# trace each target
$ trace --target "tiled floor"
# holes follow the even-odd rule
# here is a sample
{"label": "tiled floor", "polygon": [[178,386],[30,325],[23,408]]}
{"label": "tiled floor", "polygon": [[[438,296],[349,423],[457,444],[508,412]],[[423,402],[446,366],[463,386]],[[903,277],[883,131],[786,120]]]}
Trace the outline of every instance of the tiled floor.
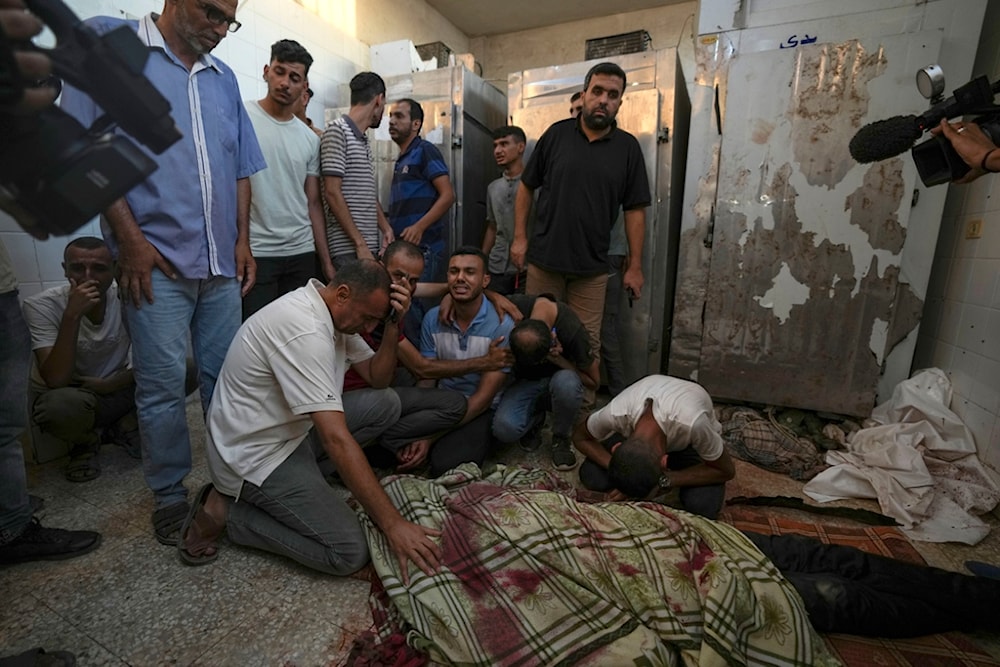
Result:
{"label": "tiled floor", "polygon": [[[315,573],[287,560],[224,543],[218,562],[203,568],[188,568],[178,561],[174,551],[155,542],[148,519],[153,506],[138,464],[115,446],[102,448],[102,476],[86,484],[65,482],[59,462],[29,467],[30,491],[46,500],[40,516],[46,525],[101,530],[103,545],[91,554],[65,562],[24,564],[0,570],[0,655],[9,655],[36,646],[75,651],[81,665],[338,665],[347,657],[353,638],[372,623],[367,606],[368,582],[352,578],[337,578]],[[1000,530],[996,530],[977,548],[917,544],[930,563],[961,571],[964,560],[974,558],[1000,563]],[[785,478],[740,465],[741,482],[731,493],[739,494],[755,486],[773,495],[793,495],[801,485]],[[203,429],[198,404],[188,404],[196,466],[187,483],[192,492],[207,480],[203,451]],[[526,455],[515,446],[502,453],[510,462],[547,465],[546,450]]]}

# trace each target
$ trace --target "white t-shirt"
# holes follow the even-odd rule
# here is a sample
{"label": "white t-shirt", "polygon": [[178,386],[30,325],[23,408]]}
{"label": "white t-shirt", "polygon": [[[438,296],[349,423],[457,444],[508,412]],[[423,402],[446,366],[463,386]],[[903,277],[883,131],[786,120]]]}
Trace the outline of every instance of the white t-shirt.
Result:
{"label": "white t-shirt", "polygon": [[220,373],[207,415],[207,450],[209,467],[213,481],[219,490],[231,496],[238,496],[243,480],[259,485],[297,448],[312,426],[310,413],[322,411],[344,411],[341,398],[344,374],[351,364],[371,358],[375,354],[361,336],[344,334],[335,330],[329,310],[318,292],[323,284],[312,279],[307,285],[283,296],[265,307],[242,325],[230,346]]}
{"label": "white t-shirt", "polygon": [[[113,282],[107,291],[105,316],[101,324],[94,324],[85,316],[81,317],[76,347],[74,375],[105,378],[128,368],[130,364],[130,340],[123,321],[117,285]],[[33,351],[51,347],[55,345],[63,315],[67,306],[71,288],[69,284],[49,289],[23,300],[22,309],[31,333]],[[44,391],[48,388],[41,376],[36,361],[32,360],[31,387],[37,391]]]}
{"label": "white t-shirt", "polygon": [[287,121],[279,121],[263,110],[257,101],[246,101],[245,105],[267,164],[267,168],[251,176],[250,240],[253,254],[260,257],[287,257],[314,251],[315,247],[304,187],[307,176],[319,176],[319,139],[309,127],[294,117]]}
{"label": "white t-shirt", "polygon": [[636,382],[624,390],[602,409],[595,412],[588,418],[587,427],[592,436],[601,441],[617,432],[627,437],[632,434],[635,424],[642,414],[647,397],[653,399],[653,416],[660,428],[666,436],[666,448],[667,452],[678,451],[692,446],[703,461],[715,461],[722,456],[724,445],[721,436],[721,426],[715,417],[711,398],[701,386],[693,382],[661,375],[651,375]]}

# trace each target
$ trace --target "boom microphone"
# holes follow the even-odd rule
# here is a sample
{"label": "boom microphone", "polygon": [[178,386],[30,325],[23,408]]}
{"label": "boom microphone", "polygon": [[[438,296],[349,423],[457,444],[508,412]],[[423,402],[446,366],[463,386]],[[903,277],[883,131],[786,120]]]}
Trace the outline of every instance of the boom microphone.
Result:
{"label": "boom microphone", "polygon": [[849,144],[850,155],[858,162],[864,164],[884,160],[908,151],[922,135],[924,131],[917,116],[910,115],[894,117],[869,124],[859,129]]}
{"label": "boom microphone", "polygon": [[943,119],[956,117],[971,113],[984,113],[991,110],[994,94],[1000,91],[1000,81],[991,85],[984,75],[956,89],[952,96],[936,104],[919,116],[899,116],[871,123],[859,129],[849,144],[850,155],[859,163],[868,163],[887,159],[906,152],[923,133],[937,125]]}

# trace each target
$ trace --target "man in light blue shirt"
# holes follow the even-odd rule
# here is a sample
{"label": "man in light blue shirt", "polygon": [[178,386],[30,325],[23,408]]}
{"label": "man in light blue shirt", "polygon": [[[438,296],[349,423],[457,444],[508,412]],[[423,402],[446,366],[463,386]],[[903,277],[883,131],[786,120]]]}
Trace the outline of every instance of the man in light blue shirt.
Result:
{"label": "man in light blue shirt", "polygon": [[[160,15],[149,14],[137,22],[100,16],[86,22],[101,34],[127,23],[151,49],[144,73],[171,104],[173,117],[184,138],[160,155],[151,155],[160,168],[104,212],[103,232],[120,266],[119,278],[132,345],[144,473],[157,505],[152,518],[156,537],[163,544],[174,545],[189,506],[183,480],[191,468],[191,451],[185,412],[185,366],[189,336],[197,365],[203,410],[207,409],[223,359],[241,320],[241,298],[254,284],[255,265],[249,246],[249,176],[266,166],[231,68],[208,54],[227,34],[241,27],[235,18],[237,0],[169,0]],[[83,93],[67,85],[61,106],[87,126],[103,112]]]}
{"label": "man in light blue shirt", "polygon": [[[449,323],[441,323],[438,316],[439,308],[432,308],[423,318],[420,349],[423,357],[452,360],[479,357],[488,353],[492,341],[501,338],[505,347],[509,344],[507,339],[514,324],[510,316],[505,314],[502,321],[482,293],[490,281],[486,257],[478,247],[465,246],[456,250],[449,259],[447,280],[450,296],[454,304],[454,315]],[[435,442],[429,454],[430,475],[437,476],[462,463],[472,462],[482,466],[491,444],[490,430],[495,407],[507,378],[509,369],[480,373],[473,373],[440,380],[438,386],[465,394],[467,401],[466,415],[458,425]]]}

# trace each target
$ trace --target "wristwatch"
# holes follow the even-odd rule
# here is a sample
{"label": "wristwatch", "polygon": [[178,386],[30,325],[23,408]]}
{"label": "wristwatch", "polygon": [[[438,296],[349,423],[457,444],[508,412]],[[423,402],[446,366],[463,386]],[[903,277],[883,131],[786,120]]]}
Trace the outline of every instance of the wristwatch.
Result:
{"label": "wristwatch", "polygon": [[671,489],[671,481],[665,472],[659,479],[658,484],[661,489],[665,491]]}

